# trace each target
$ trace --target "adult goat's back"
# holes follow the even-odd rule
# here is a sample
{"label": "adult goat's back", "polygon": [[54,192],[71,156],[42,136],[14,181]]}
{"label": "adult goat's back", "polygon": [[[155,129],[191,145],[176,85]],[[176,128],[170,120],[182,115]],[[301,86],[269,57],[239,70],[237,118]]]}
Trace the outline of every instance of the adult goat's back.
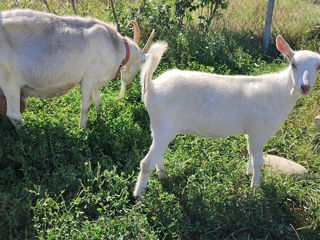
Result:
{"label": "adult goat's back", "polygon": [[93,18],[71,17],[62,17],[51,14],[29,10],[12,10],[0,12],[0,85],[7,101],[7,115],[17,128],[21,126],[22,120],[19,108],[20,97],[23,99],[29,96],[45,98],[59,96],[66,93],[77,84],[81,83],[82,104],[80,126],[85,128],[91,97],[96,107],[100,105],[102,99],[97,89],[112,79],[118,76],[121,67],[121,77],[122,81],[121,96],[123,96],[125,88],[133,79],[146,59],[146,52],[154,35],[153,31],[143,51],[139,49],[140,30],[136,21],[131,21],[134,27],[134,41],[129,38],[121,36],[113,25],[105,23]]}

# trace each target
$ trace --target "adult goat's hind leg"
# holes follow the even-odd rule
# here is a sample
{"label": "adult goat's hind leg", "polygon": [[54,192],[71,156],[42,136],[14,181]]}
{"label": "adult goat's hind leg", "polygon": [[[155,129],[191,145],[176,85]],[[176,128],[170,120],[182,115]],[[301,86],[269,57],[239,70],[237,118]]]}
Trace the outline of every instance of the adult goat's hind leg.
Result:
{"label": "adult goat's hind leg", "polygon": [[[143,192],[147,185],[148,179],[149,176],[160,158],[160,162],[163,154],[168,145],[174,136],[174,134],[167,129],[165,128],[160,129],[162,130],[153,131],[153,141],[148,153],[147,154],[144,159],[140,162],[140,168],[141,168],[137,181],[133,195],[137,199],[141,198]],[[157,166],[161,168],[162,164],[161,161]]]}
{"label": "adult goat's hind leg", "polygon": [[249,155],[251,155],[252,169],[252,174],[253,174],[250,187],[251,186],[252,187],[258,186],[260,183],[260,174],[261,166],[263,163],[263,148],[268,138],[268,137],[256,135],[248,135],[248,137]]}
{"label": "adult goat's hind leg", "polygon": [[92,88],[86,81],[82,81],[81,88],[81,101],[82,99],[81,110],[80,127],[82,128],[86,128],[87,119],[87,115],[90,109],[90,100],[92,92]]}
{"label": "adult goat's hind leg", "polygon": [[97,87],[95,87],[92,91],[91,97],[93,101],[97,111],[98,109],[99,111],[100,107],[102,100],[101,96]]}

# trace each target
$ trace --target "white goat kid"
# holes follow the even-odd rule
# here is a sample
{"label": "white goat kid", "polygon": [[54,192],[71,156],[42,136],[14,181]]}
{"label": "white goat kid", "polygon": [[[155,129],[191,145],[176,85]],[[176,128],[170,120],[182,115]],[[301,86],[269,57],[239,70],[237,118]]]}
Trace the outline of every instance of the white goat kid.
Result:
{"label": "white goat kid", "polygon": [[80,127],[86,127],[87,116],[90,106],[91,97],[96,107],[100,105],[102,99],[97,89],[119,75],[120,67],[123,67],[121,74],[122,81],[121,96],[123,96],[125,88],[133,79],[146,59],[146,52],[154,35],[153,31],[148,41],[142,52],[138,47],[140,36],[140,30],[135,20],[130,22],[134,27],[134,41],[119,34],[114,26],[92,18],[70,17],[62,17],[50,14],[28,10],[13,10],[0,12],[0,85],[7,100],[7,116],[18,129],[22,124],[22,118],[19,110],[20,106],[20,97],[24,99],[29,96],[45,98],[63,95],[77,84],[81,84],[82,101]]}
{"label": "white goat kid", "polygon": [[148,178],[151,172],[156,167],[159,178],[164,177],[164,164],[162,156],[170,141],[179,133],[192,134],[208,138],[241,135],[246,135],[248,143],[249,161],[246,172],[252,174],[251,187],[260,183],[260,168],[263,162],[263,148],[269,137],[275,134],[287,117],[299,97],[308,94],[315,80],[320,67],[320,55],[310,51],[298,51],[294,52],[281,36],[277,36],[276,43],[278,50],[288,59],[291,64],[288,68],[280,72],[258,76],[227,76],[190,71],[170,70],[162,74],[156,80],[151,81],[152,75],[159,62],[162,55],[165,50],[165,46],[154,45],[149,49],[150,56],[141,70],[141,80],[143,100],[149,115],[153,141],[149,151],[140,164],[141,170],[133,193],[135,198],[140,198],[147,184]]}

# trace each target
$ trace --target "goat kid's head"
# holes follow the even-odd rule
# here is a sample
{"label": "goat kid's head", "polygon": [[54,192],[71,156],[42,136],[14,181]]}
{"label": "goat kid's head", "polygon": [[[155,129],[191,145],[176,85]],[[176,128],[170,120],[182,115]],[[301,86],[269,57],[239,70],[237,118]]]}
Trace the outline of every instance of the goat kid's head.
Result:
{"label": "goat kid's head", "polygon": [[140,37],[140,29],[137,22],[135,20],[131,20],[128,25],[131,24],[133,25],[134,33],[134,40],[129,39],[130,55],[130,57],[128,63],[122,68],[121,75],[121,80],[123,85],[125,86],[129,85],[137,74],[140,69],[142,65],[146,60],[148,55],[146,53],[148,50],[155,35],[155,31],[153,30],[149,37],[148,41],[147,42],[142,50],[141,51],[139,47]]}
{"label": "goat kid's head", "polygon": [[295,87],[303,95],[307,95],[310,91],[312,86],[316,79],[317,74],[320,70],[320,55],[314,52],[305,50],[298,51],[294,51],[290,48],[289,44],[285,41],[281,35],[278,35],[276,39],[276,45],[278,49],[283,55],[283,56],[287,58],[290,63],[290,68],[292,76],[294,83],[294,87],[291,89],[290,94],[293,94]]}

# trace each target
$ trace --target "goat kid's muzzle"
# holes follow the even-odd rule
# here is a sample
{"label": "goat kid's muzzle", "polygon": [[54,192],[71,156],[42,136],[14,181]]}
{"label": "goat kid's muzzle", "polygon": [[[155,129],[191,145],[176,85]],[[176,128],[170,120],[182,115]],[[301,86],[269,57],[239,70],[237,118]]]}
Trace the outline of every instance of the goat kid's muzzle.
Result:
{"label": "goat kid's muzzle", "polygon": [[307,95],[310,91],[311,88],[310,85],[301,85],[301,92],[303,95]]}
{"label": "goat kid's muzzle", "polygon": [[302,83],[300,87],[300,91],[302,95],[306,95],[310,92],[311,86],[309,83],[310,83],[310,75],[308,71],[304,71],[302,78]]}

